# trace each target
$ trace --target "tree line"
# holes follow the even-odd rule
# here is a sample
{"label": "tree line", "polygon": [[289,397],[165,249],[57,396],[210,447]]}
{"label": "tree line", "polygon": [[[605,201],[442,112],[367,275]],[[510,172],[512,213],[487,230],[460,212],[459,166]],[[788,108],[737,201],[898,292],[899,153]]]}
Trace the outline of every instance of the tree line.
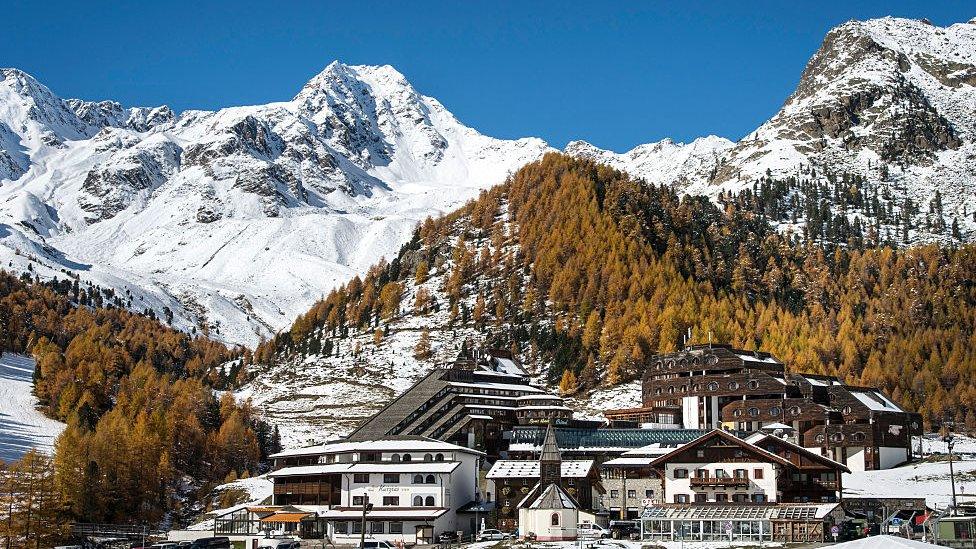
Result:
{"label": "tree line", "polygon": [[[750,196],[726,197],[717,204],[701,197],[680,196],[670,187],[649,185],[605,166],[552,153],[516,172],[505,182],[450,215],[425,221],[395,259],[380,263],[315,304],[291,328],[257,347],[256,362],[287,360],[294,354],[320,354],[353,332],[372,333],[406,314],[422,314],[431,307],[447,307],[451,326],[476,326],[490,344],[511,348],[525,359],[548,364],[549,381],[569,390],[619,383],[639,376],[653,354],[677,350],[690,328],[694,342],[714,341],[773,352],[793,371],[835,374],[849,383],[879,386],[908,408],[921,412],[931,426],[949,412],[976,429],[974,370],[976,366],[976,247],[969,245],[895,248],[885,238],[860,238],[855,245],[776,232],[766,216],[743,203]],[[440,280],[437,295],[425,295],[422,304],[401,302],[407,288],[434,275]]]}

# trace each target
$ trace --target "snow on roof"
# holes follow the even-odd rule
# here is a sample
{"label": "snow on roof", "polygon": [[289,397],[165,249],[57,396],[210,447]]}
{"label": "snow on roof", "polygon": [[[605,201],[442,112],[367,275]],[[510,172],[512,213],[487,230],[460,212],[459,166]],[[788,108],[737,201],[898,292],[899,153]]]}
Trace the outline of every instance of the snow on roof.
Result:
{"label": "snow on roof", "polygon": [[468,416],[472,419],[488,420],[492,420],[494,419],[492,416],[480,414],[468,414]]}
{"label": "snow on roof", "polygon": [[354,464],[348,469],[347,473],[447,473],[451,472],[459,466],[460,462],[451,461],[449,462],[415,462],[392,462],[358,463]]}
{"label": "snow on roof", "polygon": [[775,422],[764,425],[762,425],[761,429],[792,429],[793,427],[780,422]]}
{"label": "snow on roof", "polygon": [[645,466],[649,465],[652,460],[651,457],[621,457],[609,460],[603,463],[604,466],[633,467]]}
{"label": "snow on roof", "polygon": [[870,409],[876,411],[905,411],[898,406],[879,391],[850,389],[851,394]]}
{"label": "snow on roof", "polygon": [[494,357],[499,367],[500,371],[514,375],[524,375],[526,372],[515,363],[512,359],[500,357]]}
{"label": "snow on roof", "polygon": [[736,356],[741,359],[749,361],[766,363],[771,364],[779,364],[781,362],[770,356],[760,358],[755,355],[749,354],[742,354],[736,353]]}
{"label": "snow on roof", "polygon": [[943,547],[938,545],[891,535],[877,535],[832,545],[832,548],[841,549],[937,549]]}
{"label": "snow on roof", "polygon": [[[497,460],[485,477],[488,478],[538,478],[540,474],[540,465],[538,461],[532,460]],[[567,478],[582,478],[587,476],[594,464],[594,460],[562,460],[560,477]]]}
{"label": "snow on roof", "polygon": [[653,443],[641,447],[629,450],[623,453],[624,456],[659,456],[671,452],[684,444],[671,444]]}
{"label": "snow on roof", "polygon": [[544,392],[543,389],[529,385],[486,382],[482,383],[448,382],[450,386],[494,389],[514,391],[519,391],[531,393],[539,393]]}
{"label": "snow on roof", "polygon": [[369,441],[337,441],[321,445],[286,450],[269,456],[273,458],[297,456],[316,455],[365,451],[386,451],[409,452],[442,451],[458,451],[476,454],[483,454],[472,449],[433,439],[419,438],[401,438],[397,439],[385,439]]}
{"label": "snow on roof", "polygon": [[572,409],[568,407],[560,405],[519,405],[517,410],[556,410],[571,411]]}

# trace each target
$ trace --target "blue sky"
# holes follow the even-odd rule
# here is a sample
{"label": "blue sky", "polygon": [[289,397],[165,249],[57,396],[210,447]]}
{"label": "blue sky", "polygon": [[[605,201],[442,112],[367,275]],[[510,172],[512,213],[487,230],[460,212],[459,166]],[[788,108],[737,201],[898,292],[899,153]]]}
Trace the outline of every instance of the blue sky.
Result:
{"label": "blue sky", "polygon": [[669,136],[682,141],[711,133],[737,139],[772,115],[792,91],[804,66],[829,28],[847,20],[891,15],[929,19],[942,26],[976,17],[972,2],[706,2],[687,5],[683,2],[584,3],[570,2],[253,2],[237,0],[224,2],[126,2],[110,3],[8,2],[3,11],[6,24],[0,36],[0,66],[14,66],[30,72],[63,97],[118,100],[127,105],[168,104],[177,110],[260,103],[288,99],[334,58],[350,64],[392,64],[423,93],[438,98],[465,123],[496,137],[540,136],[559,148],[576,137],[616,151]]}

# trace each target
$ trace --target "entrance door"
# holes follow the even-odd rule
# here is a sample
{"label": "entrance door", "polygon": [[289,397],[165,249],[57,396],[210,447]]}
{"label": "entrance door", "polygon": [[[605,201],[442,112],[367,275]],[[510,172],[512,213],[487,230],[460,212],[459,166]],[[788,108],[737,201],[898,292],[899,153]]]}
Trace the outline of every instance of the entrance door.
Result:
{"label": "entrance door", "polygon": [[433,526],[429,525],[418,525],[415,530],[416,534],[416,544],[433,544]]}

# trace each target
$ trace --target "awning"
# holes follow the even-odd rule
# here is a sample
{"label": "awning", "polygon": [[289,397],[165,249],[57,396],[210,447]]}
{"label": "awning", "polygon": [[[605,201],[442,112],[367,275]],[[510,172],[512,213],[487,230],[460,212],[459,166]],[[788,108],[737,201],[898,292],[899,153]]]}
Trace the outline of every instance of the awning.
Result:
{"label": "awning", "polygon": [[259,519],[260,522],[275,523],[300,523],[304,518],[315,516],[311,513],[291,512],[280,512]]}

